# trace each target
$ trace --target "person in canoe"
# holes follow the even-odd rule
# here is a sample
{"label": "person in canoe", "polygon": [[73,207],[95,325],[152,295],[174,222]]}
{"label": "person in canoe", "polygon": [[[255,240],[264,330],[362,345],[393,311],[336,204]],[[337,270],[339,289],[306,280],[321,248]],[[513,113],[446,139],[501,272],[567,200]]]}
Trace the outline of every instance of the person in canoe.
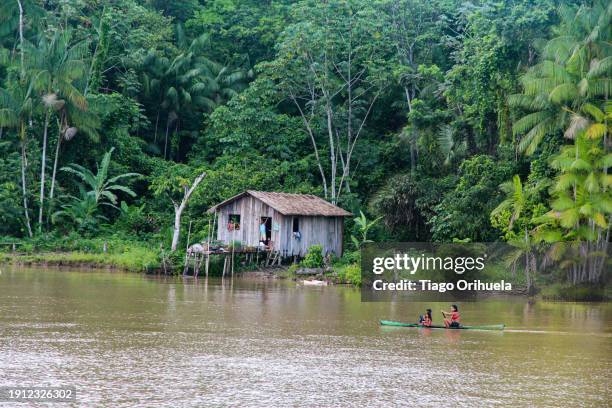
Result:
{"label": "person in canoe", "polygon": [[420,316],[419,320],[419,324],[423,326],[430,327],[432,324],[432,311],[431,309],[427,309],[425,314]]}
{"label": "person in canoe", "polygon": [[460,327],[460,314],[459,314],[457,305],[453,304],[451,307],[451,311],[450,312],[442,311],[442,312],[444,319],[444,323],[446,328],[456,328]]}

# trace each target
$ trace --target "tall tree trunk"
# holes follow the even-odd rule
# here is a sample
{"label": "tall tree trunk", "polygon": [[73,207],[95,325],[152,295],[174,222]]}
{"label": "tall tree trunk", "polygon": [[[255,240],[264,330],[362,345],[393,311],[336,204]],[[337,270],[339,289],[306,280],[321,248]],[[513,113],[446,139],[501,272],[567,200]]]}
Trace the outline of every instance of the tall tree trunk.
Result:
{"label": "tall tree trunk", "polygon": [[331,201],[334,205],[337,203],[336,184],[337,166],[336,149],[334,137],[332,116],[332,112],[329,100],[326,107],[327,125],[329,138],[330,148],[330,155],[331,175],[330,179],[331,195]]}
{"label": "tall tree trunk", "polygon": [[[411,165],[411,173],[413,176],[416,171],[416,167],[418,158],[417,153],[416,147],[417,139],[417,135],[411,133],[409,142]],[[411,96],[410,91],[406,85],[404,91],[408,108],[409,115],[412,111],[412,100]]]}
{"label": "tall tree trunk", "polygon": [[167,119],[165,136],[164,151],[164,159],[166,159],[167,149],[168,140],[169,126],[170,125],[169,118]]}
{"label": "tall tree trunk", "polygon": [[175,216],[174,223],[173,236],[171,246],[171,251],[174,252],[177,248],[180,236],[181,219],[182,213],[186,207],[190,198],[192,194],[201,182],[205,176],[205,172],[204,172],[197,176],[192,184],[189,188],[185,187],[184,194],[183,198],[179,204],[173,201],[173,205],[175,210]]}
{"label": "tall tree trunk", "polygon": [[17,0],[18,7],[19,11],[19,30],[20,52],[20,79],[23,81],[25,78],[24,51],[24,47],[23,30],[24,23],[23,18],[24,13],[23,6],[21,0]]}
{"label": "tall tree trunk", "polygon": [[56,176],[57,172],[58,161],[62,136],[61,125],[59,125],[58,128],[58,138],[56,146],[54,161],[54,163],[52,173],[51,184],[49,196],[49,200],[53,200],[54,196],[54,192]]}
{"label": "tall tree trunk", "polygon": [[157,112],[155,124],[154,139],[154,144],[158,143],[157,142],[158,125],[160,113],[160,111],[158,108]]}
{"label": "tall tree trunk", "polygon": [[38,222],[38,229],[40,233],[42,230],[43,215],[44,205],[45,184],[46,166],[46,156],[47,144],[48,128],[50,116],[50,112],[47,108],[45,118],[43,134],[43,142],[41,162],[40,199],[39,213]]}
{"label": "tall tree trunk", "polygon": [[181,218],[184,207],[182,206],[174,206],[175,211],[175,215],[173,231],[173,236],[171,246],[171,251],[174,252],[177,248],[180,236]]}
{"label": "tall tree trunk", "polygon": [[[178,136],[178,130],[179,122],[180,121],[176,120],[175,125],[174,135],[176,139],[177,143],[177,150],[175,153],[175,160],[179,161],[180,149],[180,144]],[[171,155],[171,151],[170,150],[169,156]],[[173,145],[169,146],[172,147],[172,146]]]}
{"label": "tall tree trunk", "polygon": [[[529,295],[531,294],[532,290],[532,285],[530,272],[531,262],[530,258],[531,256],[531,250],[527,248],[525,255],[525,274],[527,286],[527,291]],[[529,236],[527,227],[525,227],[525,242],[527,246],[529,241]]]}
{"label": "tall tree trunk", "polygon": [[27,163],[25,139],[25,125],[23,122],[21,125],[21,179],[22,187],[23,203],[25,219],[29,237],[31,238],[33,235],[29,215],[27,196],[26,177],[26,169]]}

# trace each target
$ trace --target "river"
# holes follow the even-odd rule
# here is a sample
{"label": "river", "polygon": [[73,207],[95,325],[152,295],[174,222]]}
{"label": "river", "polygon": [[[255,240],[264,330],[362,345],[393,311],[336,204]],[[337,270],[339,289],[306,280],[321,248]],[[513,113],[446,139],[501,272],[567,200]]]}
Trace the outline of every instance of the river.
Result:
{"label": "river", "polygon": [[439,322],[439,310],[447,304],[401,303],[362,303],[359,290],[348,287],[304,287],[288,281],[270,281],[167,278],[106,271],[62,271],[50,269],[0,268],[0,385],[76,385],[78,406],[124,407],[143,406],[192,407],[210,406],[309,407],[370,406],[451,407],[580,407],[611,406],[612,303],[570,303],[538,302],[530,304],[524,298],[512,297],[460,303],[464,324],[506,323],[508,329],[503,332],[429,330],[378,326],[378,319],[411,321],[429,305],[434,311],[434,322]]}

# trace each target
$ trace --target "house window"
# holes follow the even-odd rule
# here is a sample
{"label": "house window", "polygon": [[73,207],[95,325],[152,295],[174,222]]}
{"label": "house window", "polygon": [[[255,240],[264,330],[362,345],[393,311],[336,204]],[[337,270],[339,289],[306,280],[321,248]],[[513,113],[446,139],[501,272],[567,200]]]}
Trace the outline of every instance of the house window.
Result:
{"label": "house window", "polygon": [[301,239],[301,233],[299,229],[299,218],[297,217],[293,217],[292,224],[292,230],[293,238],[300,242]]}
{"label": "house window", "polygon": [[240,214],[230,214],[229,217],[228,224],[227,229],[228,227],[228,231],[239,230],[240,230]]}
{"label": "house window", "polygon": [[292,232],[294,233],[299,232],[299,218],[297,217],[293,217],[292,228]]}

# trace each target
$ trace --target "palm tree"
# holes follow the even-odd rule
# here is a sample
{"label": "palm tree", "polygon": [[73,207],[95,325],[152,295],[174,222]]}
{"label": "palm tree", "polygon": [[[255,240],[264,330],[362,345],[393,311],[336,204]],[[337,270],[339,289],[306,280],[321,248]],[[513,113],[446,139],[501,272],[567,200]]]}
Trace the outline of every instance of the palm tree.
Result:
{"label": "palm tree", "polygon": [[507,254],[505,259],[506,265],[510,267],[515,277],[517,264],[522,261],[524,262],[523,269],[528,294],[530,295],[534,294],[534,278],[537,268],[537,260],[535,252],[537,247],[536,243],[528,234],[523,238],[511,238],[507,243],[514,249]]}
{"label": "palm tree", "polygon": [[[607,228],[608,224],[607,218],[612,212],[612,199],[609,188],[610,182],[610,176],[602,170],[610,160],[610,153],[606,154],[600,144],[601,138],[593,140],[584,132],[577,137],[575,144],[563,147],[559,155],[555,157],[551,164],[555,168],[559,170],[560,174],[553,188],[553,192],[555,199],[552,203],[552,211],[550,215],[559,220],[561,227],[568,229],[568,233],[577,237],[589,238],[594,227]],[[586,225],[587,229],[583,229]]]}
{"label": "palm tree", "polygon": [[[211,60],[205,56],[208,39],[205,34],[193,40],[184,50],[171,60],[160,55],[152,49],[143,62],[143,73],[141,79],[143,87],[144,96],[153,100],[152,104],[156,106],[155,143],[157,137],[160,112],[164,112],[166,117],[166,125],[164,143],[164,158],[168,158],[168,138],[171,128],[174,127],[174,133],[178,134],[182,119],[203,111],[211,111],[234,96],[243,87],[244,81],[251,73],[239,69],[233,70]],[[180,40],[179,45],[184,44],[185,40]]]}
{"label": "palm tree", "polygon": [[[529,113],[514,123],[513,134],[522,137],[518,144],[518,150],[531,155],[545,136],[563,133],[565,137],[575,141],[572,145],[564,146],[551,164],[560,172],[552,189],[551,211],[533,221],[539,224],[534,231],[534,241],[552,243],[545,258],[560,260],[559,254],[569,252],[572,258],[561,262],[559,266],[569,268],[572,282],[599,282],[605,259],[598,255],[606,252],[610,234],[610,223],[612,219],[612,199],[609,188],[612,183],[607,169],[612,162],[607,134],[610,130],[607,114],[610,109],[608,99],[612,86],[609,74],[612,69],[612,50],[610,46],[612,13],[612,3],[597,1],[591,6],[582,6],[576,10],[565,6],[560,9],[561,21],[558,36],[548,42],[542,51],[542,60],[522,77],[523,93],[509,97],[510,104]],[[563,245],[558,241],[576,241],[575,245]]]}
{"label": "palm tree", "polygon": [[513,179],[500,185],[500,189],[505,193],[506,197],[493,211],[491,215],[495,215],[507,210],[511,211],[508,228],[511,229],[514,223],[520,216],[526,204],[527,194],[518,175],[514,175]]}
{"label": "palm tree", "polygon": [[45,190],[45,180],[48,130],[52,111],[61,112],[65,105],[67,100],[77,108],[83,110],[87,110],[87,103],[84,97],[72,83],[83,76],[85,70],[83,58],[88,54],[87,43],[82,41],[71,46],[71,31],[54,31],[53,35],[49,40],[45,35],[41,36],[37,47],[30,47],[27,69],[35,73],[35,86],[40,93],[45,108],[45,115],[43,127],[43,141],[41,157],[40,195],[38,225],[39,231],[42,230]]}
{"label": "palm tree", "polygon": [[610,94],[612,86],[609,74],[612,64],[611,50],[609,43],[611,35],[610,24],[612,17],[612,3],[596,1],[592,7],[584,6],[574,10],[566,6],[560,8],[561,22],[557,37],[547,42],[542,51],[542,61],[530,69],[521,79],[524,93],[509,96],[509,103],[512,107],[528,112],[513,124],[513,135],[519,137],[518,150],[529,155],[535,151],[545,136],[559,134],[564,131],[567,138],[574,138],[581,123],[573,120],[575,114],[581,111],[585,104],[597,105]]}
{"label": "palm tree", "polygon": [[[512,230],[514,224],[526,209],[529,199],[543,187],[542,184],[531,187],[524,187],[519,176],[514,174],[513,179],[500,185],[500,189],[505,193],[506,198],[492,211],[491,215],[494,216],[502,213],[506,211],[510,211],[510,217],[508,221],[508,230]],[[533,290],[533,275],[536,271],[536,258],[535,254],[536,246],[529,233],[527,220],[524,224],[524,234],[523,238],[514,237],[508,240],[508,244],[516,249],[508,255],[508,261],[514,272],[518,262],[524,258],[524,270],[528,293],[531,294]]]}
{"label": "palm tree", "polygon": [[437,139],[440,149],[444,156],[444,165],[450,165],[458,157],[463,156],[467,151],[467,143],[465,140],[461,142],[457,140],[457,136],[452,125],[444,125],[440,128]]}
{"label": "palm tree", "polygon": [[80,132],[87,134],[95,138],[97,137],[97,130],[100,125],[99,117],[91,111],[92,100],[88,98],[86,109],[82,109],[77,105],[73,104],[69,99],[60,100],[61,107],[58,112],[58,137],[56,142],[54,162],[52,172],[49,198],[52,207],[54,197],[56,176],[59,162],[60,149],[63,142],[69,142]]}
{"label": "palm tree", "polygon": [[150,50],[143,63],[140,81],[142,84],[142,90],[144,98],[150,100],[156,111],[156,116],[154,132],[154,139],[153,143],[156,144],[159,125],[159,121],[161,110],[161,105],[165,91],[166,85],[164,82],[164,75],[170,62],[167,57],[159,56],[154,50]]}
{"label": "palm tree", "polygon": [[602,132],[598,126],[592,125],[580,131],[573,145],[565,146],[550,164],[560,172],[552,189],[554,199],[551,205],[551,210],[537,220],[540,224],[536,229],[536,238],[549,242],[566,241],[574,241],[578,247],[575,251],[581,254],[571,263],[570,274],[573,283],[584,282],[599,282],[605,259],[600,256],[606,253],[610,236],[610,225],[612,221],[612,196],[610,188],[612,181],[607,169],[612,163],[612,155],[602,142],[610,128]]}
{"label": "palm tree", "polygon": [[[3,45],[13,49],[13,54],[19,50],[19,55],[18,59],[21,60],[22,54],[25,62],[25,55],[21,53],[21,45],[27,41],[25,30],[27,26],[31,31],[35,31],[37,27],[32,25],[28,26],[25,21],[36,21],[44,17],[45,13],[42,3],[36,0],[10,0],[0,2],[0,39],[4,39],[8,42]],[[14,42],[17,36],[19,47]],[[21,74],[21,64],[17,63],[20,67],[20,76]],[[7,45],[10,41],[10,46]]]}
{"label": "palm tree", "polygon": [[20,81],[13,81],[13,86],[7,89],[0,89],[0,127],[12,128],[16,129],[19,136],[21,151],[21,179],[25,222],[27,230],[29,236],[32,237],[32,231],[29,214],[27,192],[26,178],[27,158],[26,152],[27,138],[27,122],[33,111],[34,107],[34,103],[32,95],[33,91],[32,83],[24,83]]}

